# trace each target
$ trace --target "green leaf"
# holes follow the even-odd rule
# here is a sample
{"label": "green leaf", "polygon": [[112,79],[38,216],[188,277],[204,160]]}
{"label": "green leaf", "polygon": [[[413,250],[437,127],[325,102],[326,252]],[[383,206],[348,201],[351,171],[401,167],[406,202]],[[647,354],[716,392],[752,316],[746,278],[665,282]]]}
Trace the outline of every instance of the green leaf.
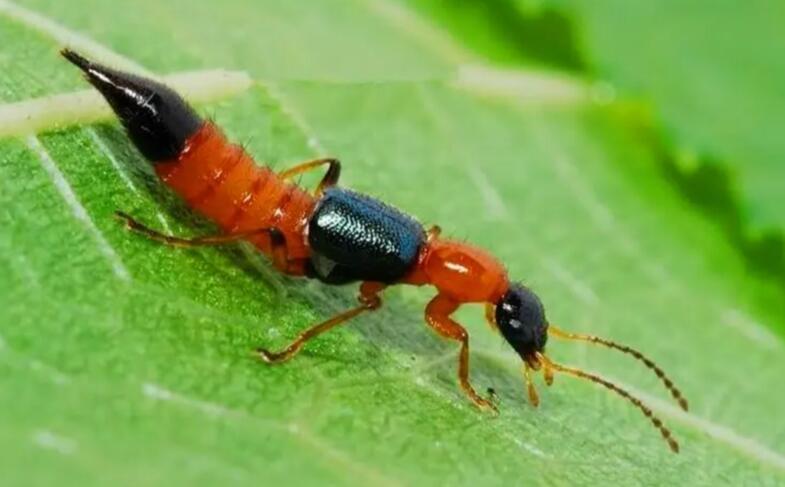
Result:
{"label": "green leaf", "polygon": [[785,178],[785,170],[776,157],[785,151],[782,119],[785,103],[781,88],[785,82],[785,64],[780,61],[785,44],[781,29],[785,16],[785,8],[781,2],[765,0],[750,1],[740,8],[738,2],[701,0],[643,3],[632,6],[622,0],[593,1],[591,7],[583,2],[554,2],[569,4],[583,31],[584,50],[597,70],[626,91],[646,96],[654,104],[666,127],[683,150],[715,157],[739,180],[734,181],[741,195],[741,209],[753,227],[785,227],[781,181]]}
{"label": "green leaf", "polygon": [[[468,307],[457,314],[472,336],[472,379],[480,390],[492,386],[500,397],[501,415],[494,419],[470,407],[455,381],[455,346],[438,339],[422,325],[422,309],[432,290],[396,287],[385,294],[385,308],[321,338],[285,367],[266,367],[249,354],[256,345],[279,346],[311,323],[353,304],[353,291],[278,276],[263,259],[241,248],[188,251],[163,248],[124,232],[110,216],[117,208],[179,234],[204,234],[212,229],[164,189],[113,122],[0,141],[0,402],[0,467],[8,484],[276,484],[394,485],[641,484],[777,485],[785,481],[785,425],[776,418],[785,405],[779,386],[785,361],[781,336],[770,331],[785,329],[780,287],[748,274],[742,257],[720,229],[693,211],[662,174],[657,152],[642,142],[637,128],[607,106],[574,99],[519,102],[477,95],[454,81],[459,63],[474,59],[444,31],[399,4],[383,2],[226,2],[218,4],[141,1],[126,11],[97,0],[69,3],[35,0],[24,11],[0,1],[0,97],[6,102],[85,88],[77,72],[56,56],[65,37],[75,48],[113,50],[157,73],[217,67],[247,70],[259,83],[246,93],[202,108],[259,159],[282,168],[313,155],[318,147],[345,161],[345,183],[442,225],[447,234],[487,246],[544,298],[552,321],[571,330],[592,332],[640,347],[668,370],[692,402],[689,415],[676,410],[650,372],[613,352],[553,341],[548,350],[557,360],[599,371],[643,396],[673,429],[683,453],[673,456],[646,420],[625,402],[591,385],[559,376],[536,411],[527,404],[516,358],[482,322],[481,310]],[[518,80],[549,77],[532,64]]]}
{"label": "green leaf", "polygon": [[779,32],[785,14],[780,1],[764,0],[749,2],[741,9],[737,2],[700,0],[634,3],[611,0],[580,2],[569,0],[488,0],[480,3],[469,0],[436,0],[429,2],[409,1],[458,35],[476,52],[498,62],[525,68],[533,63],[574,71],[596,80],[594,95],[617,100],[627,105],[628,124],[641,124],[642,142],[652,146],[666,175],[684,196],[725,230],[727,237],[744,254],[752,270],[785,286],[785,220],[783,214],[782,168],[777,155],[783,152],[781,113],[785,107],[785,98],[780,94],[785,74],[778,55],[785,47],[785,38]]}

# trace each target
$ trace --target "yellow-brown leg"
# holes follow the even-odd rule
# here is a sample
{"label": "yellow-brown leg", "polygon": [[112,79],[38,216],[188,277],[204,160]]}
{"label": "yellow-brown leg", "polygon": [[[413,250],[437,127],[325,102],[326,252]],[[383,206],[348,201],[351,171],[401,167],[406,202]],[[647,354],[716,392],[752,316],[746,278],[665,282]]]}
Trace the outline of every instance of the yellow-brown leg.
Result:
{"label": "yellow-brown leg", "polygon": [[426,323],[441,336],[448,339],[459,341],[461,345],[459,353],[458,370],[458,377],[460,385],[471,401],[479,408],[487,408],[498,413],[496,406],[490,401],[480,396],[471,384],[469,378],[469,337],[465,329],[458,323],[451,319],[450,315],[458,309],[460,304],[442,295],[438,295],[429,302],[426,308],[425,315]]}
{"label": "yellow-brown leg", "polygon": [[288,360],[298,353],[305,344],[310,340],[333,328],[342,324],[362,313],[378,309],[381,305],[381,299],[378,294],[384,289],[385,285],[377,282],[365,282],[361,284],[358,298],[360,305],[325,321],[309,328],[299,334],[297,338],[286,347],[278,352],[272,352],[263,348],[259,348],[256,350],[262,360],[269,364],[277,364]]}
{"label": "yellow-brown leg", "polygon": [[438,225],[433,225],[428,229],[427,234],[427,240],[428,242],[432,242],[432,241],[440,236],[442,231],[441,227]]}
{"label": "yellow-brown leg", "polygon": [[235,233],[207,236],[186,238],[167,235],[150,228],[139,222],[129,215],[119,211],[114,214],[124,225],[127,229],[157,242],[172,246],[185,248],[189,247],[222,245],[263,235],[269,234],[277,230],[273,228],[269,227],[254,229]]}
{"label": "yellow-brown leg", "polygon": [[282,179],[289,179],[295,176],[317,168],[323,165],[328,165],[328,169],[317,187],[315,191],[315,195],[320,196],[326,188],[336,185],[339,179],[341,169],[340,160],[333,158],[319,158],[303,162],[293,167],[283,171],[278,174]]}
{"label": "yellow-brown leg", "polygon": [[176,247],[185,248],[204,246],[214,246],[228,244],[265,235],[269,236],[271,243],[273,265],[279,272],[300,275],[304,274],[305,260],[289,260],[284,234],[275,227],[268,227],[227,234],[186,238],[166,235],[148,227],[123,212],[115,212],[116,217],[121,220],[127,229],[159,243]]}

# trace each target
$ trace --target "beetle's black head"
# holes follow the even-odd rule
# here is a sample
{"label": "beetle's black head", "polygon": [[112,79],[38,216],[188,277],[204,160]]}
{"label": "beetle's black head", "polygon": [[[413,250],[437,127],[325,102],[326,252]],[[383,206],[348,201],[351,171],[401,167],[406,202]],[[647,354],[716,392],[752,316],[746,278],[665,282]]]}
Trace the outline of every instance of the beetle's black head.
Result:
{"label": "beetle's black head", "polygon": [[500,332],[517,353],[528,363],[533,364],[537,362],[534,352],[543,352],[547,341],[547,335],[548,325],[543,304],[535,293],[523,285],[513,283],[496,305],[495,316],[496,324]]}
{"label": "beetle's black head", "polygon": [[653,370],[685,411],[688,407],[687,402],[673,383],[655,363],[633,348],[600,337],[564,331],[548,323],[542,303],[535,293],[523,285],[513,283],[496,304],[494,320],[499,331],[524,361],[524,373],[530,401],[535,408],[540,402],[529,370],[542,370],[546,384],[551,385],[555,373],[562,373],[593,382],[607,388],[630,402],[648,417],[674,452],[679,452],[679,446],[671,432],[643,401],[637,398],[621,387],[600,376],[574,367],[563,365],[552,360],[545,354],[544,349],[549,333],[557,338],[590,342],[621,351],[634,357]]}

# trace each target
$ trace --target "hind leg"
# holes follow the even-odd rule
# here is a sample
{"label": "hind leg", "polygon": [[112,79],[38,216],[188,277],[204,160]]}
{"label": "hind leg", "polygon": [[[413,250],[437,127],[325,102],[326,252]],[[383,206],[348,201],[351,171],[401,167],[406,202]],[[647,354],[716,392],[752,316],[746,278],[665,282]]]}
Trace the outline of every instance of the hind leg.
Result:
{"label": "hind leg", "polygon": [[124,224],[126,228],[151,240],[175,247],[186,248],[223,245],[251,239],[265,235],[269,236],[270,240],[271,255],[274,266],[279,272],[296,275],[304,275],[305,271],[306,259],[290,259],[288,253],[284,234],[277,227],[267,227],[232,233],[187,238],[167,235],[144,225],[126,213],[116,211],[115,216]]}
{"label": "hind leg", "polygon": [[317,196],[321,195],[326,188],[336,185],[340,177],[341,167],[340,160],[333,158],[319,158],[307,161],[299,164],[278,174],[283,179],[288,179],[316,168],[323,165],[328,165],[328,169],[317,187],[314,194]]}

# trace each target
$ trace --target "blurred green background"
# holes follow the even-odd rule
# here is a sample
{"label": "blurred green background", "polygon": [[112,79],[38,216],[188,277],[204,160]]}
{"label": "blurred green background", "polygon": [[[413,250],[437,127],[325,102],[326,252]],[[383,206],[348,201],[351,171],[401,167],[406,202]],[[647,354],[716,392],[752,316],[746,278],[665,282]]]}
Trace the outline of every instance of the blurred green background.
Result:
{"label": "blurred green background", "polygon": [[246,71],[256,83],[243,93],[200,106],[258,159],[280,169],[316,155],[336,155],[344,161],[343,183],[395,204],[451,235],[488,247],[543,298],[552,321],[568,329],[605,335],[641,348],[668,370],[690,399],[691,413],[680,413],[648,371],[613,352],[555,341],[548,351],[556,359],[602,373],[642,396],[675,432],[683,452],[673,456],[643,417],[626,403],[586,383],[559,376],[536,410],[527,404],[517,359],[483,323],[481,309],[466,308],[457,315],[472,333],[472,380],[481,390],[492,386],[501,399],[498,419],[475,411],[454,383],[455,347],[434,337],[421,323],[430,289],[390,289],[383,309],[317,341],[286,367],[266,368],[249,355],[256,345],[279,346],[301,329],[353,303],[352,290],[283,278],[263,259],[241,247],[187,251],[166,249],[127,234],[110,217],[117,208],[179,234],[204,234],[213,229],[162,188],[114,121],[0,139],[0,466],[2,485],[328,484],[335,485],[781,485],[785,480],[785,395],[780,388],[785,367],[785,259],[783,255],[783,148],[785,4],[773,1],[575,1],[361,0],[190,2],[186,1],[0,0],[0,106],[86,88],[79,74],[56,55],[64,44],[100,58],[119,56],[157,74],[216,68]]}

